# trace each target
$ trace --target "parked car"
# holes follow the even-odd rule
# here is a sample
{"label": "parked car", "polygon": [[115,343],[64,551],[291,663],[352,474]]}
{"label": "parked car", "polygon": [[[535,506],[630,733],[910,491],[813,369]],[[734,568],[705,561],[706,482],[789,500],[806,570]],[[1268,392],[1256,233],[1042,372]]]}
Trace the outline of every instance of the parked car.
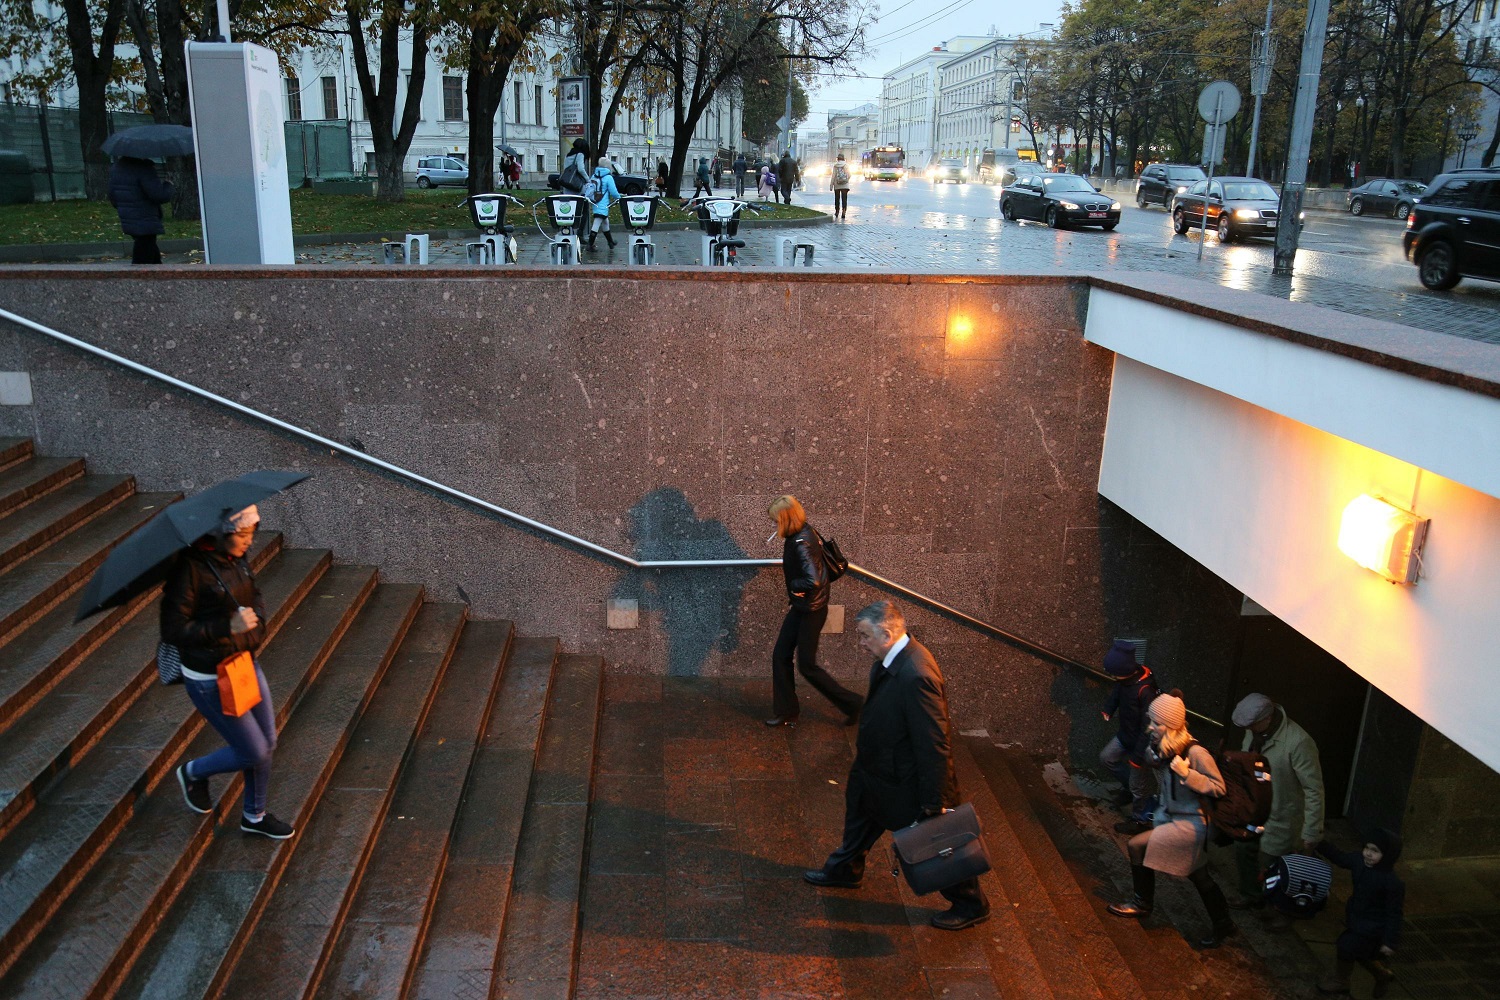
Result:
{"label": "parked car", "polygon": [[1229,242],[1238,237],[1274,237],[1278,229],[1279,197],[1277,191],[1264,181],[1250,177],[1224,177],[1198,181],[1185,191],[1174,195],[1171,209],[1174,231],[1181,235],[1202,224],[1206,214],[1207,227],[1216,229],[1221,242]]}
{"label": "parked car", "polygon": [[1426,186],[1414,180],[1396,180],[1384,178],[1371,178],[1347,193],[1347,208],[1353,216],[1360,216],[1372,211],[1387,213],[1398,219],[1406,220],[1413,207],[1426,191]]}
{"label": "parked car", "polygon": [[[615,178],[617,187],[622,195],[637,195],[646,194],[650,189],[651,179],[643,175],[627,174],[616,172]],[[547,180],[548,187],[553,190],[562,191],[560,173],[549,173]],[[692,179],[685,175],[685,180]]]}
{"label": "parked car", "polygon": [[1435,178],[1408,218],[1403,240],[1404,255],[1418,267],[1419,278],[1425,287],[1436,290],[1451,289],[1463,276],[1500,281],[1500,168],[1457,170]]}
{"label": "parked car", "polygon": [[1153,163],[1144,168],[1138,178],[1136,190],[1136,205],[1141,208],[1154,203],[1169,209],[1173,196],[1184,193],[1195,183],[1206,178],[1202,169],[1194,165]]}
{"label": "parked car", "polygon": [[1042,221],[1052,228],[1065,228],[1076,225],[1099,226],[1107,231],[1115,229],[1121,218],[1121,205],[1095,188],[1086,178],[1075,174],[1042,173],[1023,179],[1002,191],[1000,205],[1003,217],[1008,221],[1031,219]]}
{"label": "parked car", "polygon": [[932,168],[929,175],[931,180],[934,184],[947,182],[963,184],[967,181],[967,170],[961,160],[955,159],[943,159]]}
{"label": "parked car", "polygon": [[467,185],[469,174],[468,167],[464,162],[450,156],[430,156],[420,158],[417,165],[416,183],[419,188],[426,189],[443,185]]}

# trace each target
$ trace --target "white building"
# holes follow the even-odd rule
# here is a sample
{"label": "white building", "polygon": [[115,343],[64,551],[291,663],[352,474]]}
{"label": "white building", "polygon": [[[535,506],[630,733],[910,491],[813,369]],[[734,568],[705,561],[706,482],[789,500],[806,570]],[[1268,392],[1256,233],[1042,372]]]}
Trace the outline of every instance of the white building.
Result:
{"label": "white building", "polygon": [[906,62],[885,74],[880,95],[879,143],[900,145],[906,152],[906,166],[917,169],[925,168],[937,157],[935,141],[940,68],[955,56],[985,44],[988,39],[982,36],[957,36]]}
{"label": "white building", "polygon": [[[1487,87],[1481,87],[1478,92],[1481,99],[1481,109],[1472,121],[1450,121],[1449,128],[1456,133],[1465,125],[1477,126],[1475,137],[1465,145],[1461,140],[1455,142],[1452,153],[1444,162],[1444,169],[1481,166],[1483,155],[1493,138],[1500,109],[1500,97]],[[1477,0],[1470,16],[1463,26],[1459,40],[1466,60],[1492,55],[1500,48],[1500,0]]]}
{"label": "white building", "polygon": [[827,159],[831,161],[842,153],[847,161],[858,163],[863,153],[881,144],[880,106],[873,101],[850,109],[830,111],[827,116]]}

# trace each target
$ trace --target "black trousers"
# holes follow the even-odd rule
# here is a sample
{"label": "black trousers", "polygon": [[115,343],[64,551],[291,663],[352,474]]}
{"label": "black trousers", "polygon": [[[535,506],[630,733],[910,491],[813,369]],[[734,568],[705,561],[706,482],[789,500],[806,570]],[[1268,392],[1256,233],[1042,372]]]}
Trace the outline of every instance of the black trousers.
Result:
{"label": "black trousers", "polygon": [[781,199],[785,204],[790,205],[792,186],[791,181],[781,181],[779,185],[780,189]]}
{"label": "black trousers", "polygon": [[834,189],[834,207],[836,216],[847,212],[849,188]]}
{"label": "black trousers", "polygon": [[735,177],[736,181],[736,197],[743,198],[745,192],[746,176],[742,173],[736,173]]}
{"label": "black trousers", "polygon": [[[843,840],[839,848],[832,853],[822,868],[830,877],[858,881],[863,877],[866,855],[885,831],[883,827],[870,818],[861,806],[858,783],[852,775],[846,786],[846,810]],[[990,908],[987,898],[977,878],[970,878],[939,892],[950,903],[957,914],[968,917],[987,914]]]}
{"label": "black trousers", "polygon": [[773,714],[782,717],[796,717],[800,711],[793,670],[794,652],[796,668],[810,684],[847,715],[855,715],[863,705],[863,697],[844,687],[816,663],[820,633],[828,614],[826,607],[816,612],[802,612],[795,609],[788,610],[772,654]]}
{"label": "black trousers", "polygon": [[163,259],[157,241],[157,236],[153,234],[133,236],[134,246],[133,245],[132,264],[161,264]]}

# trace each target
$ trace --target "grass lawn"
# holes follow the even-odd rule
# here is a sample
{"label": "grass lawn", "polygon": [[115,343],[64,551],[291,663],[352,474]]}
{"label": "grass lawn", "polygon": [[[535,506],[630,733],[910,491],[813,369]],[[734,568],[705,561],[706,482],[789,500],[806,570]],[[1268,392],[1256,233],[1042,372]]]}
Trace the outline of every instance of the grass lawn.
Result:
{"label": "grass lawn", "polygon": [[[384,204],[369,196],[320,194],[301,189],[291,191],[292,226],[296,234],[381,232],[402,233],[409,231],[473,228],[466,208],[456,204],[466,195],[459,187],[429,191],[408,190],[404,203]],[[76,201],[0,206],[0,245],[60,243],[117,242],[129,240],[120,232],[117,214],[108,202]],[[821,217],[821,213],[799,206],[767,206],[761,216],[746,212],[746,218],[789,219]],[[199,222],[172,220],[170,210],[166,211],[164,240],[200,237]],[[658,211],[658,223],[684,222],[689,216],[673,207]],[[542,197],[545,192],[524,190],[511,192],[529,205]],[[529,211],[508,215],[509,222],[530,224]],[[612,220],[620,220],[618,206],[611,212]],[[537,214],[545,220],[545,209]]]}

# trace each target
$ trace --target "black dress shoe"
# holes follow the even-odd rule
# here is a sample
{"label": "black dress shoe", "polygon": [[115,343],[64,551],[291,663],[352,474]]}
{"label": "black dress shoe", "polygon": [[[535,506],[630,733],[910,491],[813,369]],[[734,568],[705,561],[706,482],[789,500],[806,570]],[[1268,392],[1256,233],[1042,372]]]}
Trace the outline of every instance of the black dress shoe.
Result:
{"label": "black dress shoe", "polygon": [[840,879],[830,876],[823,869],[804,871],[803,876],[804,880],[810,884],[821,887],[854,889],[860,887],[861,879]]}
{"label": "black dress shoe", "polygon": [[930,922],[933,927],[944,930],[955,931],[961,930],[987,920],[989,915],[988,911],[979,914],[969,915],[961,914],[951,909],[947,911],[935,914],[930,918]]}
{"label": "black dress shoe", "polygon": [[1219,947],[1224,939],[1236,933],[1237,929],[1233,922],[1214,927],[1207,936],[1198,940],[1196,947],[1200,949],[1211,949]]}
{"label": "black dress shoe", "polygon": [[764,720],[764,724],[769,727],[788,726],[795,726],[799,716],[793,715],[791,716],[777,716]]}

